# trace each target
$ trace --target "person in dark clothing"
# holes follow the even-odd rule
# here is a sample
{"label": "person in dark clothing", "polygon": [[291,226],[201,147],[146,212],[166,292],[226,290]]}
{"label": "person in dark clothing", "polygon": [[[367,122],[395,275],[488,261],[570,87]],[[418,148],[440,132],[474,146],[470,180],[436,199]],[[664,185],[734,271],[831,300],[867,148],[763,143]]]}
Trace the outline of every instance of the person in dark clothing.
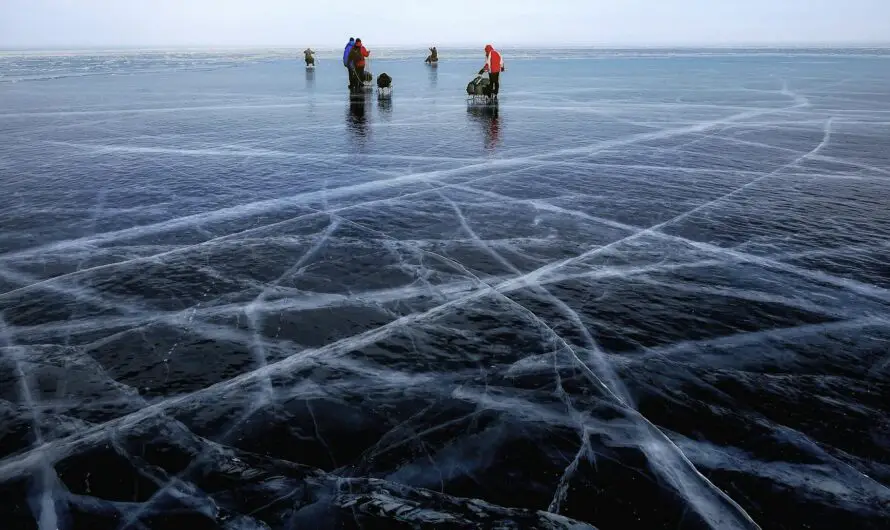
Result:
{"label": "person in dark clothing", "polygon": [[429,47],[430,53],[430,54],[425,61],[425,62],[429,64],[433,64],[438,62],[437,48],[435,47],[431,47],[430,49]]}
{"label": "person in dark clothing", "polygon": [[354,46],[355,42],[355,38],[350,38],[344,50],[343,59],[343,63],[345,68],[347,69],[349,82],[349,88],[351,91],[354,87],[354,75],[351,64],[349,58],[351,51]]}
{"label": "person in dark clothing", "polygon": [[361,89],[365,79],[365,67],[366,63],[365,58],[369,56],[370,52],[362,45],[361,39],[356,39],[355,43],[350,52],[349,57],[349,62],[352,66],[356,81],[355,89]]}

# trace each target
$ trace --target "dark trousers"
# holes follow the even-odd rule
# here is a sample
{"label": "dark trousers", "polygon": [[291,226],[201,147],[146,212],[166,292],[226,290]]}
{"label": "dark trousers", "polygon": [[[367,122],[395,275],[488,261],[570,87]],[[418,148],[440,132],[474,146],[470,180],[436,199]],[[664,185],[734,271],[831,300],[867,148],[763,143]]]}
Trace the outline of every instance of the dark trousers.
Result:
{"label": "dark trousers", "polygon": [[357,81],[357,88],[362,88],[365,80],[365,66],[358,67],[358,65],[355,70]]}
{"label": "dark trousers", "polygon": [[493,95],[497,95],[499,91],[499,72],[497,73],[489,73],[490,86],[491,94]]}
{"label": "dark trousers", "polygon": [[348,77],[349,85],[349,89],[353,89],[355,86],[355,75],[354,71],[350,66],[346,66]]}

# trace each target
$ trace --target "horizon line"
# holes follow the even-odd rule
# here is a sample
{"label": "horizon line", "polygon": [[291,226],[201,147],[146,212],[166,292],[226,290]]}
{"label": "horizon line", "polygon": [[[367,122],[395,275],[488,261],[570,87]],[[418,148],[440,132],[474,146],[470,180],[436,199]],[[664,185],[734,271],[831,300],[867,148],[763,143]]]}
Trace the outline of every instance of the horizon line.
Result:
{"label": "horizon line", "polygon": [[[520,45],[506,42],[498,45],[505,49],[559,49],[606,50],[713,49],[736,49],[740,48],[761,49],[816,49],[831,48],[835,49],[890,48],[890,41],[884,42],[830,42],[803,41],[782,43],[751,42],[725,43],[658,43],[643,44],[549,43],[525,43]],[[100,51],[149,50],[283,50],[302,49],[306,44],[176,44],[85,45],[43,46],[20,46],[0,45],[0,52],[33,51]],[[399,50],[427,49],[430,44],[380,44],[376,48]],[[431,45],[444,49],[461,49],[478,47],[479,43],[456,43],[441,45]],[[338,45],[331,49],[338,49]]]}

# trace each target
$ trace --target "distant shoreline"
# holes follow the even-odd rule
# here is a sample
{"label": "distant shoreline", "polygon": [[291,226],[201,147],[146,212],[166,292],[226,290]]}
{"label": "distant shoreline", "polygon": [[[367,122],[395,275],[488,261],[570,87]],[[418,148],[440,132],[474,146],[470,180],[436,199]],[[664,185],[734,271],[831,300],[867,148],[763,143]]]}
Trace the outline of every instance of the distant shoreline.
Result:
{"label": "distant shoreline", "polygon": [[[501,44],[499,49],[516,51],[570,51],[602,53],[617,52],[701,52],[705,51],[722,52],[734,51],[755,52],[797,52],[834,50],[839,51],[890,51],[890,42],[879,44],[803,44],[769,45],[762,44],[736,45],[648,45],[626,46],[570,45],[517,45]],[[301,53],[305,46],[262,46],[219,46],[204,45],[200,46],[123,46],[117,47],[91,46],[69,47],[0,47],[0,54],[60,54],[77,55],[82,54],[161,53]],[[414,46],[375,46],[379,50],[411,52],[429,50],[424,44]],[[479,45],[467,45],[437,46],[442,51],[475,50]],[[331,51],[340,49],[313,46],[313,49]]]}

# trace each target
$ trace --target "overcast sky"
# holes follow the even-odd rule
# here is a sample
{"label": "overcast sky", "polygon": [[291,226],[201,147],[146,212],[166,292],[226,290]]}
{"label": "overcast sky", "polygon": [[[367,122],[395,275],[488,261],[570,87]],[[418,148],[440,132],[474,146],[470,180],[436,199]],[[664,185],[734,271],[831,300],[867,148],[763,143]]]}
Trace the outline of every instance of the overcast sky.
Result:
{"label": "overcast sky", "polygon": [[359,35],[371,46],[426,45],[475,45],[490,41],[503,45],[684,45],[885,43],[890,40],[890,0],[429,0],[179,0],[0,0],[0,48],[22,47],[33,48],[163,46],[290,46],[337,47],[350,35]]}

